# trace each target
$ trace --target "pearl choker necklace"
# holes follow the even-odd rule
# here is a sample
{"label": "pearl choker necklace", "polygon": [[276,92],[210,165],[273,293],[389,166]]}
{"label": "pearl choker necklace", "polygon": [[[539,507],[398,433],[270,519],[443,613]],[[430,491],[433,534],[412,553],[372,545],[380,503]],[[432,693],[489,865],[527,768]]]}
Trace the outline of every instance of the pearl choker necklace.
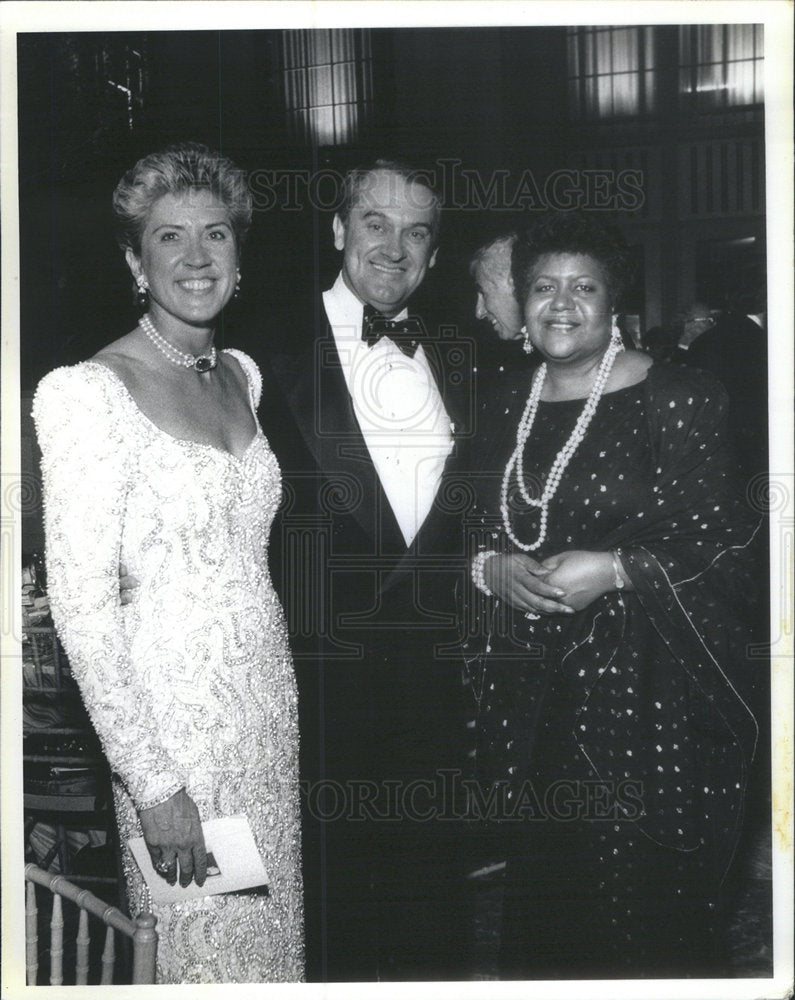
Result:
{"label": "pearl choker necklace", "polygon": [[[501,489],[501,511],[503,524],[510,540],[519,548],[526,552],[538,549],[543,543],[546,537],[549,503],[556,492],[566,468],[584,437],[602,395],[616,356],[624,348],[620,341],[613,337],[600,363],[593,386],[584,407],[568,440],[557,454],[549,473],[540,500],[530,496],[524,481],[523,458],[525,447],[534,423],[546,375],[546,363],[541,365],[535,375],[526,407],[518,425],[516,446],[506,466]],[[535,542],[526,544],[517,539],[511,527],[508,494],[512,474],[514,470],[520,495],[527,505],[540,508],[539,536]]]}
{"label": "pearl choker necklace", "polygon": [[188,368],[193,367],[199,374],[208,372],[217,366],[217,352],[214,344],[211,348],[209,355],[203,355],[195,356],[179,350],[164,338],[158,331],[147,314],[143,314],[139,321],[139,325],[149,339],[173,364]]}

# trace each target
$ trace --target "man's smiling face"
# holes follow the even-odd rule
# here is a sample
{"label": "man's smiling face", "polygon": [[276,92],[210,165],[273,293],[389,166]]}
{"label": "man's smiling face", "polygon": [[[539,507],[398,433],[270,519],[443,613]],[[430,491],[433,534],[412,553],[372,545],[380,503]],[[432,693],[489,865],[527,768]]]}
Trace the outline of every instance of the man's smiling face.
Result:
{"label": "man's smiling face", "polygon": [[398,314],[421,283],[429,267],[433,267],[436,259],[435,230],[437,216],[435,195],[424,185],[386,169],[368,173],[345,222],[337,215],[334,219],[335,248],[344,251],[342,274],[345,283],[363,303],[368,303],[388,317]]}

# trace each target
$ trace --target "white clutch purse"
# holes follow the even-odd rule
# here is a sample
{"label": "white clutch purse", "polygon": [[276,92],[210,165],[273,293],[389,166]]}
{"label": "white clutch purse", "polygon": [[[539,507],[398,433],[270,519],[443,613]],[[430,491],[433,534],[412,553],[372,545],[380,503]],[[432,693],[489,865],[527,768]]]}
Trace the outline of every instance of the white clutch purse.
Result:
{"label": "white clutch purse", "polygon": [[206,821],[202,825],[208,856],[208,873],[204,885],[200,887],[192,881],[185,889],[177,883],[171,887],[154,869],[143,836],[129,840],[129,847],[143,875],[154,903],[175,903],[216,894],[256,888],[266,892],[268,880],[262,860],[256,846],[248,819],[245,814]]}

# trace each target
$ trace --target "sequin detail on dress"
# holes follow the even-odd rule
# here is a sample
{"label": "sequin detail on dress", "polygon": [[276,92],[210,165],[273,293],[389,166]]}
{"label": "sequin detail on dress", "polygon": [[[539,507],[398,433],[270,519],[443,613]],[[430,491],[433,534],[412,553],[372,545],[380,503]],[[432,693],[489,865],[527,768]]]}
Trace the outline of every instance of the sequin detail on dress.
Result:
{"label": "sequin detail on dress", "polygon": [[[460,610],[467,670],[477,707],[475,765],[483,801],[497,800],[507,862],[501,960],[503,977],[556,979],[577,976],[609,979],[628,975],[714,974],[719,962],[714,907],[739,834],[748,769],[756,744],[756,723],[750,708],[753,668],[746,655],[743,603],[754,568],[752,545],[760,523],[737,491],[725,430],[726,398],[721,386],[703,374],[654,365],[643,382],[604,395],[590,427],[550,505],[548,539],[535,555],[539,560],[565,550],[617,551],[634,590],[607,593],[574,615],[548,615],[532,621],[473,590],[473,604]],[[512,551],[502,533],[498,489],[527,391],[518,387],[484,395],[481,452],[487,456],[475,482],[482,484],[471,519],[474,548]],[[582,409],[582,401],[541,402],[525,456],[527,488],[540,494],[546,472]],[[516,502],[514,517],[520,539],[537,537],[539,512]]]}
{"label": "sequin detail on dress", "polygon": [[[48,579],[55,623],[114,774],[114,792],[121,843],[141,833],[135,809],[160,803],[184,785],[197,804],[202,819],[246,813],[268,874],[269,894],[230,894],[152,908],[158,919],[158,982],[187,983],[297,981],[303,979],[303,911],[300,854],[297,697],[283,614],[267,569],[268,533],[282,494],[279,465],[260,429],[240,459],[217,448],[172,437],[143,416],[121,381],[102,364],[89,362],[51,372],[39,386],[33,408],[43,460]],[[122,852],[132,913],[141,908],[144,889],[138,868],[126,850]],[[121,608],[118,593],[119,560],[142,582],[134,603]],[[253,411],[258,404],[261,382],[254,362],[238,352],[229,351],[247,374]]]}

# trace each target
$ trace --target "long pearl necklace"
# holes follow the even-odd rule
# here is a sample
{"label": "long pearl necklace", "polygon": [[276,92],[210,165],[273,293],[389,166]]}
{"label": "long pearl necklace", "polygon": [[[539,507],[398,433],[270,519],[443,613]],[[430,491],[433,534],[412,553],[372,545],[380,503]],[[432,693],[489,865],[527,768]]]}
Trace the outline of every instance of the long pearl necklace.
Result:
{"label": "long pearl necklace", "polygon": [[217,364],[217,352],[214,344],[211,348],[209,355],[201,355],[195,356],[179,350],[163,337],[156,328],[147,314],[140,316],[139,325],[149,339],[165,356],[172,363],[179,366],[188,368],[193,367],[199,374],[207,372],[215,368]]}
{"label": "long pearl necklace", "polygon": [[[526,552],[538,549],[546,539],[549,504],[556,492],[566,468],[584,437],[598,405],[617,354],[624,349],[620,341],[613,337],[598,367],[594,383],[583,409],[568,440],[558,452],[548,475],[541,497],[537,499],[530,496],[525,483],[523,460],[524,451],[535,420],[548,366],[544,362],[535,374],[527,404],[518,425],[516,446],[506,466],[501,488],[501,515],[506,532],[514,545]],[[520,541],[512,531],[508,499],[509,485],[514,469],[520,495],[526,504],[540,509],[539,535],[535,542],[527,544]]]}

